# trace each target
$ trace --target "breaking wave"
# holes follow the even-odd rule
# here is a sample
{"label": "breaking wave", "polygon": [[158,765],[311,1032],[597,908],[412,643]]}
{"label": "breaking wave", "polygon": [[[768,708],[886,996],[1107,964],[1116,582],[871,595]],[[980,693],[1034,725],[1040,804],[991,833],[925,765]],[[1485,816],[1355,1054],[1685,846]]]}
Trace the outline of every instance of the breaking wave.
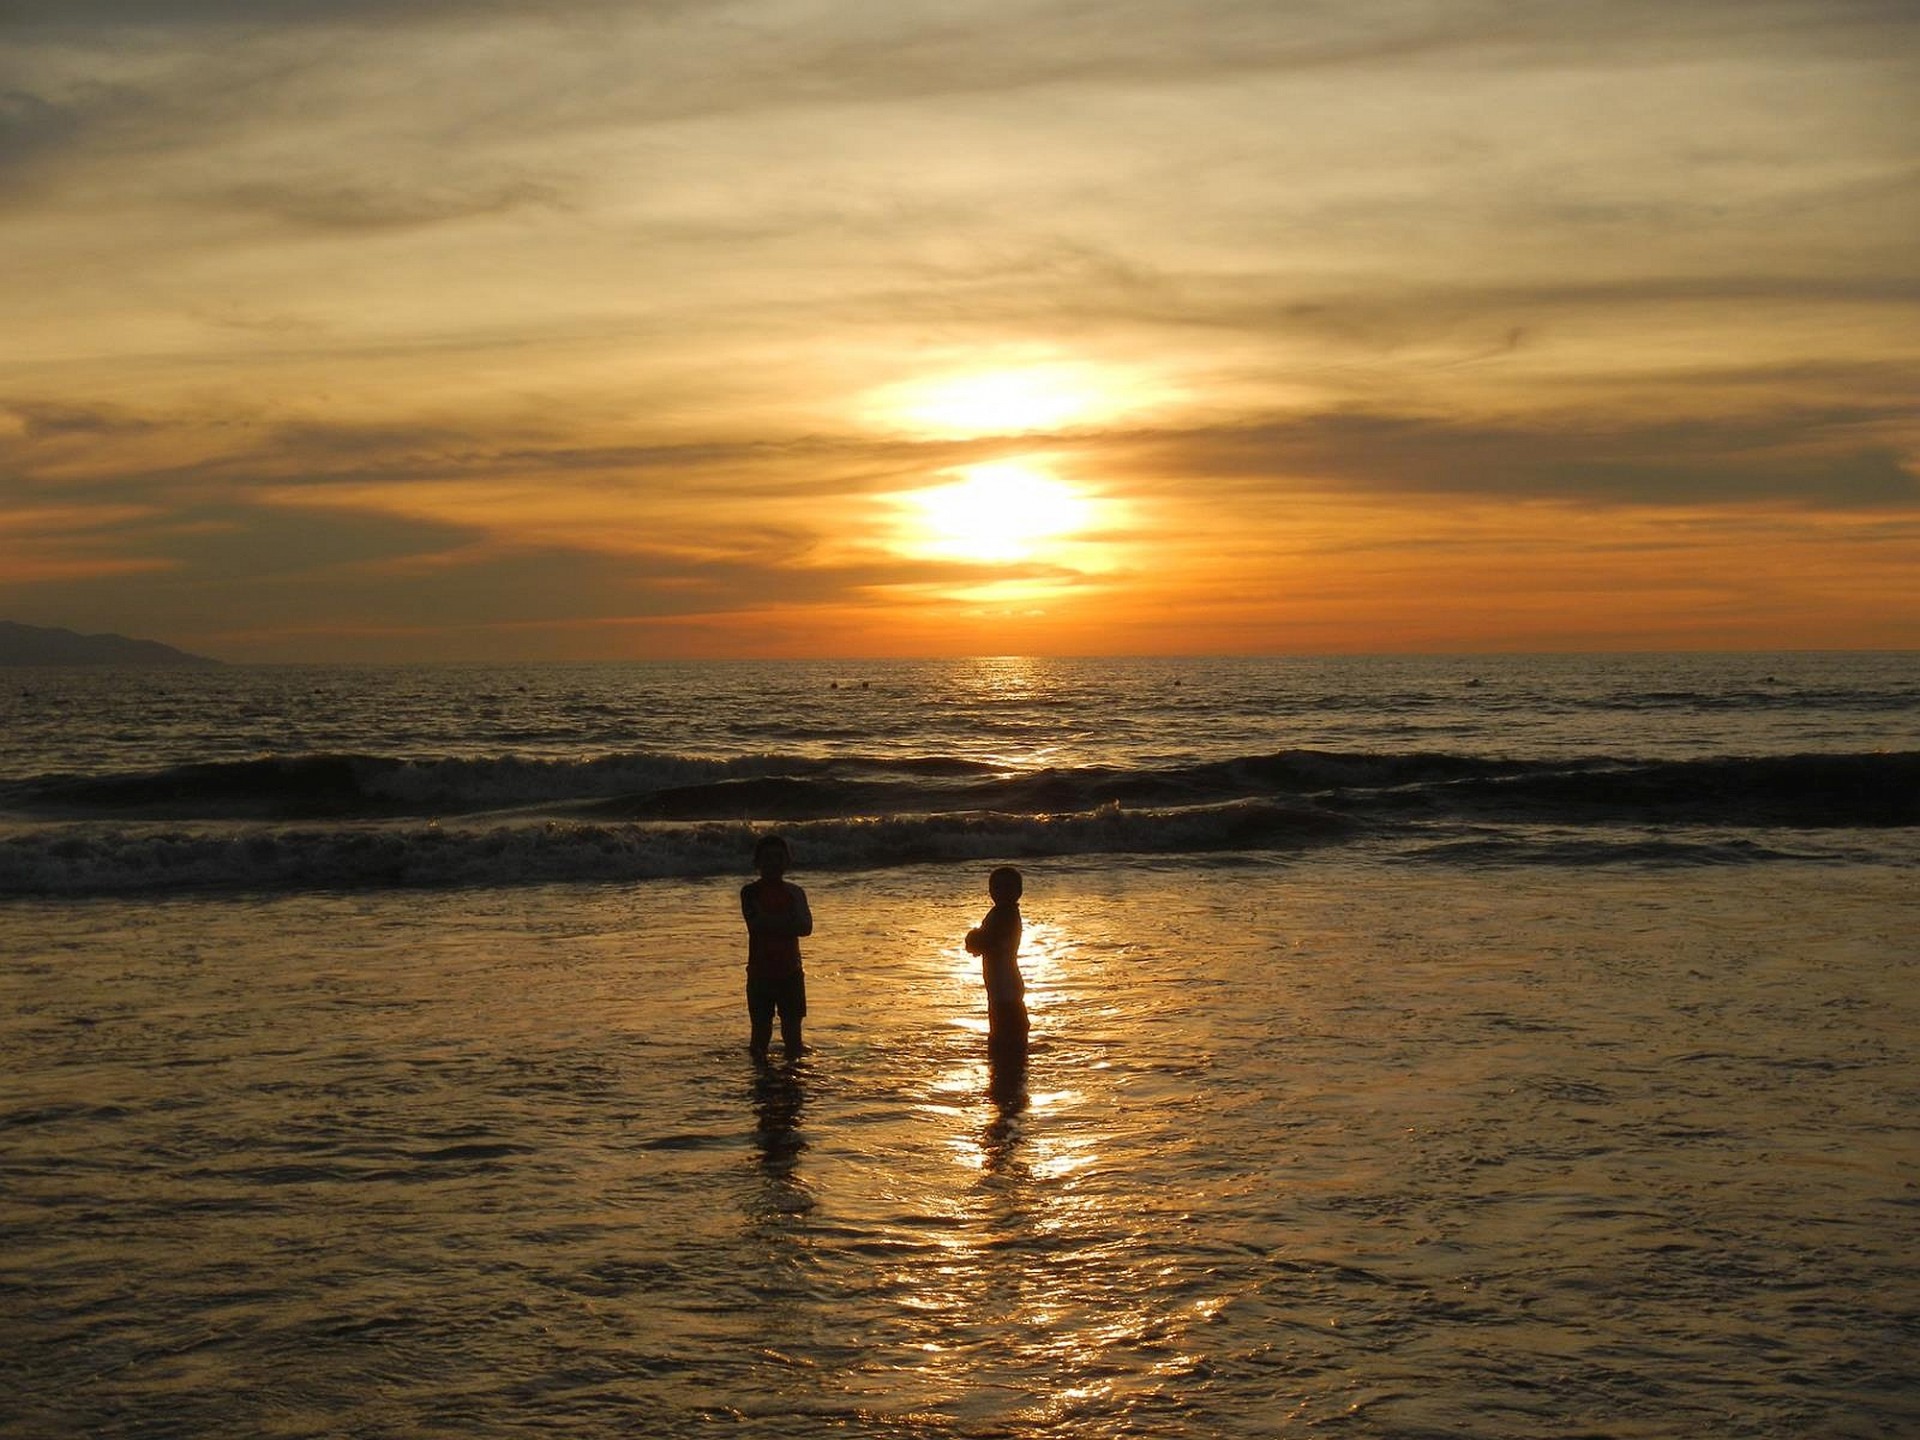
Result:
{"label": "breaking wave", "polygon": [[1302,750],[1153,768],[1105,766],[1013,771],[954,757],[725,758],[631,752],[581,760],[313,755],[187,765],[145,773],[35,776],[0,789],[0,894],[88,894],[228,887],[273,889],[491,885],[714,875],[739,871],[752,831],[776,823],[791,834],[808,868],[864,868],[997,857],[1276,851],[1362,840],[1410,840],[1427,854],[1468,864],[1524,850],[1534,864],[1615,858],[1669,863],[1748,863],[1784,852],[1741,831],[1920,826],[1920,752],[1639,761],[1594,755],[1569,761],[1511,760],[1439,753],[1345,753]]}
{"label": "breaking wave", "polygon": [[[296,889],[493,885],[705,876],[740,871],[756,831],[747,821],[635,824],[553,821],[471,826],[405,824],[187,829],[138,825],[21,833],[0,840],[0,894],[91,894],[205,888]],[[971,812],[816,820],[786,830],[811,869],[855,869],[993,857],[1289,849],[1342,838],[1352,823],[1334,815],[1249,801],[1171,811],[1135,811],[1109,805],[1088,812],[1036,815]]]}
{"label": "breaking wave", "polygon": [[359,755],[270,756],[248,761],[201,763],[127,774],[40,776],[0,787],[0,812],[64,818],[255,819],[442,817],[513,809],[627,820],[784,820],[964,811],[1039,813],[1093,810],[1103,806],[1180,807],[1262,799],[1301,802],[1344,813],[1377,816],[1437,814],[1584,821],[1607,818],[1786,825],[1908,825],[1920,823],[1920,752],[1639,761],[1597,755],[1568,760],[1509,760],[1427,752],[1395,754],[1295,750],[1155,768],[1095,766],[1017,771],[950,757],[820,759],[767,754],[722,759],[640,752],[581,759],[495,758],[414,759]]}

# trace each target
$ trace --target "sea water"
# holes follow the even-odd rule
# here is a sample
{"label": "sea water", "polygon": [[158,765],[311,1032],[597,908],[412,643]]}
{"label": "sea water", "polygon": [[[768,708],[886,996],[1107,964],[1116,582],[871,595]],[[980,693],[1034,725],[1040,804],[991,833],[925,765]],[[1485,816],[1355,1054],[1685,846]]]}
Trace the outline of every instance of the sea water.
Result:
{"label": "sea water", "polygon": [[[7,1065],[0,1107],[0,1432],[9,1436],[509,1434],[1892,1436],[1920,1429],[1920,1088],[1917,1084],[1920,656],[1765,656],[950,663],[11,673],[0,706],[0,1015]],[[787,833],[819,924],[807,947],[810,1055],[758,1070],[746,1058],[738,899],[753,833]],[[986,908],[985,869],[1022,865],[1033,1047],[1024,1067],[988,1065],[977,963],[958,942]]]}

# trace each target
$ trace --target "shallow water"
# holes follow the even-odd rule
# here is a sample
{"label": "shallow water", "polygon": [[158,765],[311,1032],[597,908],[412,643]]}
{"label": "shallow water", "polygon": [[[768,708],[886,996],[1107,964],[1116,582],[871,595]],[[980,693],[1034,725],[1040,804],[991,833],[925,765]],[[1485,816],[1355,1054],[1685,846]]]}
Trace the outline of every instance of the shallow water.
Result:
{"label": "shallow water", "polygon": [[1037,1040],[1024,1078],[989,1075],[977,974],[957,939],[986,906],[976,877],[944,867],[807,875],[820,928],[808,956],[813,1054],[790,1075],[747,1063],[732,879],[492,890],[6,903],[0,1013],[10,1073],[0,1115],[1,1401],[9,1436],[651,1434],[1073,1435],[1888,1436],[1920,1428],[1920,1153],[1914,871],[1896,863],[1468,871],[1346,851],[1306,857],[1047,862],[1029,868],[1026,961]]}

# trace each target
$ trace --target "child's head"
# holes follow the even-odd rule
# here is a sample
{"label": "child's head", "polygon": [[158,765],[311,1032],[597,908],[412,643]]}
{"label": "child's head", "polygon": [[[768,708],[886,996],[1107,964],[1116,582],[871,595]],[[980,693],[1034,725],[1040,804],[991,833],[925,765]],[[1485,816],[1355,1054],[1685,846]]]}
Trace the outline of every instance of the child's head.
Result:
{"label": "child's head", "polygon": [[786,841],[778,834],[767,834],[759,838],[754,847],[753,858],[755,867],[762,877],[777,878],[785,873],[791,863],[790,851]]}
{"label": "child's head", "polygon": [[988,888],[990,896],[997,904],[1014,904],[1021,898],[1023,891],[1023,877],[1017,868],[1010,866],[1000,866],[992,870],[988,878]]}

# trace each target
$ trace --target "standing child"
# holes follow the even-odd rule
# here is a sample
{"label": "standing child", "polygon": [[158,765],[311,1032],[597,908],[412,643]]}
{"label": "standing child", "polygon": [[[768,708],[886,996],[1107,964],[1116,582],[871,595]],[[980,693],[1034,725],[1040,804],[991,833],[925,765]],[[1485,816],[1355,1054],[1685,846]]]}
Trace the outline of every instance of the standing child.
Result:
{"label": "standing child", "polygon": [[799,939],[811,934],[813,922],[804,890],[783,878],[792,861],[787,843],[777,835],[765,835],[755,845],[754,862],[760,878],[743,886],[739,899],[749,935],[746,985],[750,1024],[750,1054],[761,1063],[767,1059],[774,1016],[778,1012],[787,1063],[796,1062],[802,1053],[802,1021],[807,1009]]}
{"label": "standing child", "polygon": [[993,905],[979,926],[969,931],[964,942],[968,952],[980,956],[988,1004],[989,1047],[996,1051],[1024,1051],[1029,1032],[1029,1019],[1024,1001],[1025,986],[1017,961],[1023,926],[1019,905],[1024,883],[1019,869],[1002,865],[989,873],[988,888]]}

